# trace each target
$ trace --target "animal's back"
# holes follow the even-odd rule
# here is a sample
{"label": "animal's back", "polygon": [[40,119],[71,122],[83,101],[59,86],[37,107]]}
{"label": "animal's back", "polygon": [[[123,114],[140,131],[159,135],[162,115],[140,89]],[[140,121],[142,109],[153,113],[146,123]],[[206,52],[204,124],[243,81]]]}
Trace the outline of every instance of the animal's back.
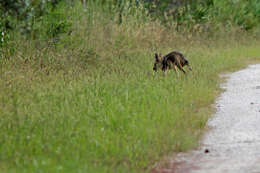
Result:
{"label": "animal's back", "polygon": [[168,54],[164,56],[164,58],[166,61],[169,60],[173,63],[176,63],[176,61],[183,61],[181,60],[185,58],[184,57],[180,52],[174,51],[172,52],[171,52]]}

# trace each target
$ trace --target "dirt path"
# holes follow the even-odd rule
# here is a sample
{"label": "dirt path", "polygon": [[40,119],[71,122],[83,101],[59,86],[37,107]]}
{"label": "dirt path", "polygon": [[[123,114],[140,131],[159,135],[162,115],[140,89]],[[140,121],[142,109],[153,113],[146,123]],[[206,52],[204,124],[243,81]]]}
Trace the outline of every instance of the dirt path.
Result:
{"label": "dirt path", "polygon": [[226,83],[222,85],[225,90],[217,100],[216,104],[217,106],[217,113],[209,120],[208,125],[210,129],[203,138],[199,149],[185,153],[179,153],[176,158],[170,161],[169,166],[158,170],[154,170],[151,172],[166,173],[260,173],[260,64],[247,67],[249,68],[228,75],[228,79]]}

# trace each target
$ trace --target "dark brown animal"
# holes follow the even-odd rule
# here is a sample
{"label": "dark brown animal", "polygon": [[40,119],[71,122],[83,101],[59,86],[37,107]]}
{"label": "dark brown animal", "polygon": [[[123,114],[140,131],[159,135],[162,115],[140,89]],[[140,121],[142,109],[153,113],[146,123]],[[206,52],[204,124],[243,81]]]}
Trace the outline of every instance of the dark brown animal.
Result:
{"label": "dark brown animal", "polygon": [[161,70],[165,72],[165,71],[170,69],[173,68],[178,75],[177,69],[176,67],[184,73],[186,73],[186,71],[182,68],[186,65],[188,66],[191,71],[192,69],[192,68],[189,64],[189,62],[180,52],[174,51],[162,57],[161,55],[155,54],[155,60],[153,70],[156,71],[157,71],[157,69],[161,68]]}

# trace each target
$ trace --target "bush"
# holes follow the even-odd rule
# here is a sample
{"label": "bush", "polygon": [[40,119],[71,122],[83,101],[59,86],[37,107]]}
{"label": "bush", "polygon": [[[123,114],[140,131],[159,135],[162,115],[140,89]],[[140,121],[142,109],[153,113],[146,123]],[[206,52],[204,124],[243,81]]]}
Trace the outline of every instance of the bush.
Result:
{"label": "bush", "polygon": [[0,48],[6,45],[7,45],[7,43],[9,39],[9,35],[7,30],[6,29],[5,25],[0,21]]}

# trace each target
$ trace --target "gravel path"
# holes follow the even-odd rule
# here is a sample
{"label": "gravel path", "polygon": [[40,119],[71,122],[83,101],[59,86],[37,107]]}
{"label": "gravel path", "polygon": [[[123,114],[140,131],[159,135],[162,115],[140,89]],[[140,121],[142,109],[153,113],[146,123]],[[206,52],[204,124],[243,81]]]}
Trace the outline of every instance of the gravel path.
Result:
{"label": "gravel path", "polygon": [[187,153],[179,153],[174,159],[170,160],[170,163],[168,167],[155,171],[159,173],[260,173],[260,64],[256,65],[251,65],[246,69],[227,75],[228,79],[222,86],[225,90],[216,101],[217,111],[215,115],[208,122],[209,131],[205,135],[200,144],[200,148],[198,150],[194,150]]}

